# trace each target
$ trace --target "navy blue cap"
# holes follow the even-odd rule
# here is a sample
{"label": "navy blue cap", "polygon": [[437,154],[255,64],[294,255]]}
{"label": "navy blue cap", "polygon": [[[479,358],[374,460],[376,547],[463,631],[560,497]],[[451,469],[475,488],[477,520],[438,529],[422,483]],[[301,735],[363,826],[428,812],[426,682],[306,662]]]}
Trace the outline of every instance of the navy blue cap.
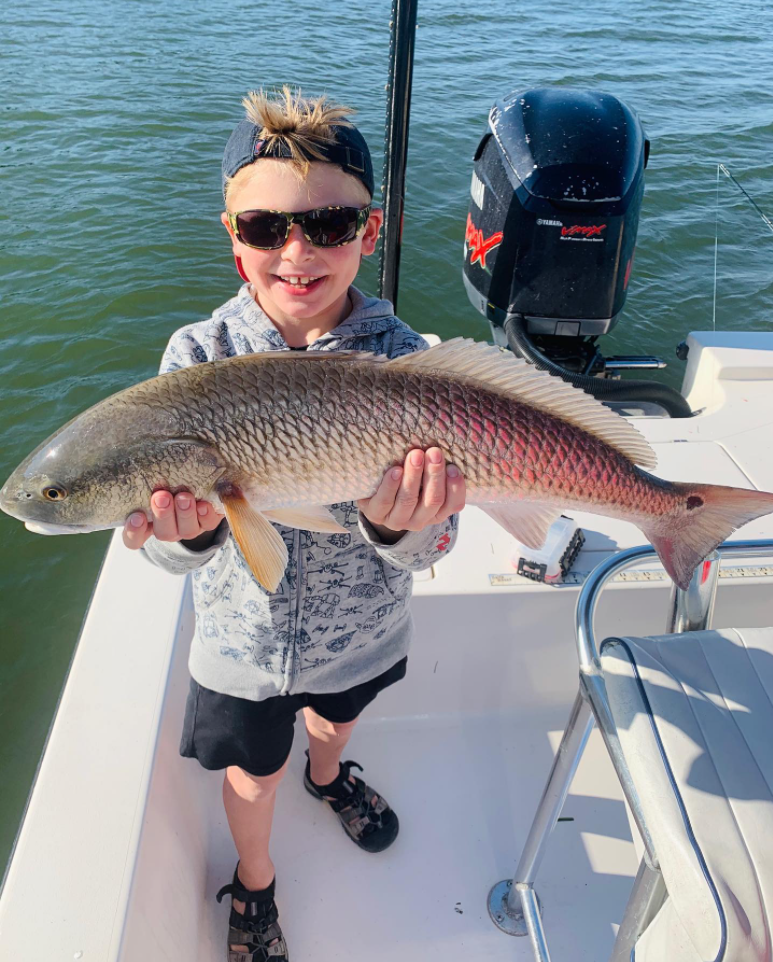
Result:
{"label": "navy blue cap", "polygon": [[[222,165],[223,191],[225,196],[227,180],[231,178],[243,167],[262,157],[290,159],[292,155],[288,145],[279,137],[270,142],[260,139],[261,127],[248,120],[242,120],[233,131],[226,145]],[[316,143],[315,147],[325,160],[340,167],[346,172],[358,178],[366,186],[372,198],[374,191],[374,178],[372,162],[368,147],[361,133],[353,126],[334,125],[335,144]],[[310,161],[317,159],[309,156]]]}

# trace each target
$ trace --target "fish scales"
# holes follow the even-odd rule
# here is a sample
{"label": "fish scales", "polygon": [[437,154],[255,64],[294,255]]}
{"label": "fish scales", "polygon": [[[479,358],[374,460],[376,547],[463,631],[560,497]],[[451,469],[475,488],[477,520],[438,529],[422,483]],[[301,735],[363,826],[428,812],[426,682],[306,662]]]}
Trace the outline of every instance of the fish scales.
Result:
{"label": "fish scales", "polygon": [[[533,408],[462,383],[454,383],[440,377],[396,374],[378,370],[361,372],[366,382],[356,384],[362,395],[371,397],[373,404],[339,414],[334,408],[329,414],[321,404],[320,415],[343,417],[364,434],[371,421],[390,433],[389,444],[379,446],[377,458],[379,471],[401,460],[410,447],[438,445],[449,462],[457,464],[465,475],[470,501],[512,498],[513,484],[518,485],[523,492],[548,497],[551,491],[572,487],[578,500],[595,500],[600,484],[608,488],[613,481],[621,494],[643,483],[628,461],[611,448],[584,432]],[[605,466],[601,472],[594,471],[595,460],[604,458]],[[382,390],[369,390],[374,381]]]}

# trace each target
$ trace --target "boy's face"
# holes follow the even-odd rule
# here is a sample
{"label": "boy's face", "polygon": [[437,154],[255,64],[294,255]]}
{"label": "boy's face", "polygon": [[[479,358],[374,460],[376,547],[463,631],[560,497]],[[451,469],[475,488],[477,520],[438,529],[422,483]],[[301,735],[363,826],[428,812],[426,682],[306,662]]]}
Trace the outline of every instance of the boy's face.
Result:
{"label": "boy's face", "polygon": [[[316,247],[307,240],[298,224],[294,224],[282,249],[264,251],[248,247],[236,239],[224,212],[220,217],[231,236],[234,254],[241,260],[243,271],[253,286],[262,309],[278,325],[322,333],[335,327],[349,312],[347,292],[359,269],[361,256],[373,253],[383,218],[381,210],[373,210],[365,227],[354,241],[342,247],[328,248]],[[228,199],[229,212],[262,209],[301,212],[327,206],[348,206],[360,208],[368,206],[367,192],[356,179],[331,163],[312,162],[307,179],[300,180],[285,161],[262,159],[254,163],[252,175],[233,188]],[[288,278],[316,278],[306,286],[293,285]]]}

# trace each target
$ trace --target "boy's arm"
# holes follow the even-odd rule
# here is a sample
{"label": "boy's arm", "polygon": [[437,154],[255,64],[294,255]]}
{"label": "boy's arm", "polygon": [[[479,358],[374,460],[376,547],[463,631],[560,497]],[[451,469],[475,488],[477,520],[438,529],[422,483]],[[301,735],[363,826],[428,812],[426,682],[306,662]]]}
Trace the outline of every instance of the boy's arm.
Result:
{"label": "boy's arm", "polygon": [[416,571],[428,568],[451,550],[456,541],[458,526],[458,513],[464,506],[466,494],[464,478],[454,465],[447,465],[439,448],[431,448],[424,452],[419,449],[409,452],[402,467],[393,468],[387,471],[377,491],[372,497],[358,502],[360,513],[359,526],[364,538],[381,556],[395,567]]}
{"label": "boy's arm", "polygon": [[223,545],[228,538],[229,530],[228,523],[223,519],[215,530],[206,532],[195,539],[172,542],[161,541],[152,535],[141,548],[142,555],[153,564],[170,573],[183,575],[205,565]]}
{"label": "boy's arm", "polygon": [[394,544],[384,540],[364,515],[360,511],[359,526],[360,530],[366,540],[378,553],[386,561],[395,567],[413,571],[421,571],[430,567],[450,552],[457,540],[459,514],[455,513],[441,523],[429,526],[421,531],[405,531]]}

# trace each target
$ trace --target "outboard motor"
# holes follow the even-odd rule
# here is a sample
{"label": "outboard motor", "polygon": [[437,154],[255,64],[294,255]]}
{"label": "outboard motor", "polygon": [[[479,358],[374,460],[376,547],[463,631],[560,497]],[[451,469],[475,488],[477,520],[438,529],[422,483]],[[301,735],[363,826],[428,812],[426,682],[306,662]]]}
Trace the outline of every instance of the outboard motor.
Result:
{"label": "outboard motor", "polygon": [[489,319],[495,341],[604,400],[632,400],[657,403],[674,416],[690,416],[690,408],[678,392],[656,382],[612,381],[609,374],[627,368],[665,367],[657,358],[603,358],[595,344],[597,338],[613,329],[623,308],[631,272],[650,144],[635,113],[615,96],[594,91],[540,88],[513,93],[493,106],[489,116],[489,126],[476,151],[465,237],[464,282],[472,304]]}

